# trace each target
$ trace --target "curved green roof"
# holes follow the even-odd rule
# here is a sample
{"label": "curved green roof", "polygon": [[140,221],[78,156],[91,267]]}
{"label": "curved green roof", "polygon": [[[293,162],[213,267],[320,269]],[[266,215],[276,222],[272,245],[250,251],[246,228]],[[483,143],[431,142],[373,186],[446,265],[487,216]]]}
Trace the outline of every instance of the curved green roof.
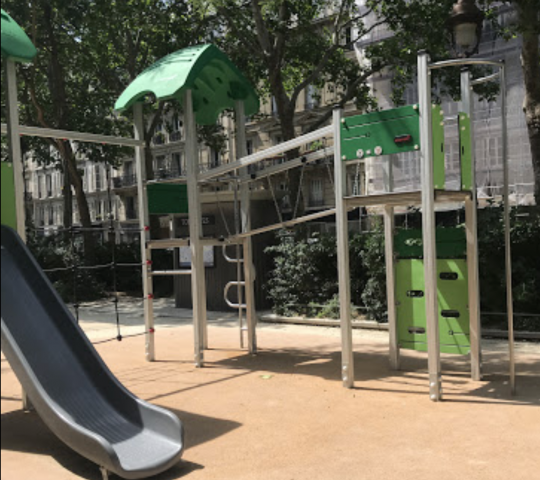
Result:
{"label": "curved green roof", "polygon": [[246,115],[253,115],[259,111],[259,99],[254,89],[244,76],[222,51],[212,44],[187,48],[167,56],[146,70],[125,90],[116,103],[115,110],[123,111],[128,109],[149,94],[154,94],[158,101],[164,100],[175,99],[181,103],[183,99],[183,92],[187,89],[193,90],[193,100],[197,123],[204,125],[210,125],[215,124],[220,113],[227,109],[233,108],[235,100],[244,100],[245,104]]}
{"label": "curved green roof", "polygon": [[31,62],[37,54],[37,50],[29,38],[19,25],[13,20],[11,16],[2,9],[1,12],[1,50],[2,56],[6,56],[21,62]]}

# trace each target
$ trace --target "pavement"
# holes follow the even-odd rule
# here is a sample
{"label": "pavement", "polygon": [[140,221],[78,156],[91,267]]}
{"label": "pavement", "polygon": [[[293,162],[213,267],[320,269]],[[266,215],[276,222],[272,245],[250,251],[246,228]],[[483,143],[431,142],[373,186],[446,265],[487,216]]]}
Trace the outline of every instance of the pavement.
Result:
{"label": "pavement", "polygon": [[[518,396],[510,396],[506,343],[484,339],[484,381],[470,381],[468,358],[442,355],[445,401],[433,404],[428,397],[427,361],[424,353],[404,352],[401,372],[388,369],[388,333],[379,331],[354,330],[356,381],[354,390],[343,389],[340,380],[340,329],[310,326],[261,324],[258,332],[259,354],[253,357],[241,350],[235,314],[209,314],[210,348],[206,353],[206,368],[196,369],[193,365],[193,334],[190,311],[176,310],[169,300],[156,301],[157,362],[148,364],[144,359],[144,336],[133,336],[144,332],[142,303],[128,300],[121,303],[122,342],[108,341],[116,336],[114,307],[109,304],[86,304],[81,310],[81,324],[108,365],[129,390],[144,399],[173,410],[185,423],[187,446],[183,463],[154,480],[396,480],[454,480],[458,477],[470,480],[530,480],[537,477],[540,467],[540,343],[517,343]],[[2,357],[1,396],[2,429],[1,480],[102,480],[97,468],[57,440],[35,413],[21,413],[20,388],[6,361]]]}

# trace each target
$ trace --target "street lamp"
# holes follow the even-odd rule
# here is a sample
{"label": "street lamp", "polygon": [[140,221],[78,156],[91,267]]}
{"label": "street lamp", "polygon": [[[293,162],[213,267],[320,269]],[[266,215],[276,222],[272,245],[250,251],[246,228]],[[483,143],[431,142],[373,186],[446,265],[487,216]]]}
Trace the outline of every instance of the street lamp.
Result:
{"label": "street lamp", "polygon": [[453,47],[459,57],[469,57],[478,52],[482,31],[485,14],[477,6],[474,0],[459,0],[454,5],[451,15],[447,22],[452,38]]}

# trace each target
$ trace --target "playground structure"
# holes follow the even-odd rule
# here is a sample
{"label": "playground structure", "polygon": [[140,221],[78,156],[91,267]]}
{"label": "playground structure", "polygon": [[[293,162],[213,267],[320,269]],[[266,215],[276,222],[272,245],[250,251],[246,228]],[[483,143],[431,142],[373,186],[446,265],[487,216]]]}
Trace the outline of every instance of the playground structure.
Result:
{"label": "playground structure", "polygon": [[[8,123],[1,128],[8,136],[13,169],[15,210],[9,222],[15,223],[20,236],[25,238],[22,162],[19,136],[26,135],[82,142],[120,145],[135,148],[137,169],[145,313],[146,356],[148,362],[156,359],[156,334],[153,315],[153,278],[157,276],[192,275],[194,338],[194,362],[199,367],[204,367],[204,352],[209,346],[205,287],[204,246],[235,246],[242,255],[232,258],[239,266],[239,278],[228,287],[238,287],[239,301],[235,306],[246,313],[248,352],[257,354],[256,317],[251,239],[255,235],[335,215],[337,220],[342,346],[342,377],[344,385],[350,389],[354,384],[347,215],[355,207],[384,206],[390,337],[390,360],[392,369],[398,369],[400,349],[409,348],[427,351],[430,380],[430,398],[435,401],[442,400],[440,352],[471,353],[472,379],[481,380],[481,350],[475,172],[472,125],[473,112],[472,87],[477,84],[500,79],[503,104],[503,146],[506,247],[506,272],[509,333],[511,389],[515,392],[510,228],[507,147],[505,123],[505,68],[503,63],[482,59],[453,60],[431,64],[427,53],[419,53],[419,104],[389,111],[344,118],[341,109],[335,109],[331,125],[252,155],[246,156],[245,117],[258,112],[259,102],[253,89],[227,57],[211,44],[183,50],[163,59],[143,73],[124,93],[116,103],[116,111],[134,111],[134,139],[19,126],[17,105],[16,64],[18,60],[31,61],[32,52],[12,54],[6,57]],[[151,239],[149,194],[158,182],[146,182],[143,102],[151,92],[157,101],[176,100],[182,105],[186,135],[187,179],[178,200],[189,214],[190,239]],[[249,174],[248,167],[333,136],[336,208],[253,230],[251,226],[250,182],[303,166],[326,156],[326,149]],[[432,105],[430,72],[435,69],[487,65],[497,70],[492,76],[473,80],[468,70],[461,73],[462,111],[459,115],[461,146],[462,183],[460,190],[445,190],[444,171],[444,118],[439,107]],[[419,151],[422,168],[422,188],[418,191],[394,193],[389,162],[387,192],[379,195],[349,196],[345,179],[347,166],[371,158],[383,159],[385,155],[408,151]],[[228,238],[203,238],[200,188],[213,182],[232,185],[238,191],[240,225],[236,233]],[[214,124],[222,111],[235,109],[237,134],[237,160],[205,172],[199,170],[196,124]],[[465,239],[455,238],[450,253],[438,259],[436,206],[445,202],[459,202],[465,204],[466,220]],[[408,240],[395,235],[394,208],[421,204],[423,215],[422,237],[411,239],[422,246],[408,256],[401,253]],[[152,261],[152,251],[190,245],[192,257],[192,270],[154,271]],[[449,284],[460,286],[448,293],[444,291]],[[395,252],[400,252],[400,261],[396,264]],[[456,297],[460,306],[451,304]],[[440,296],[447,304],[439,304]]]}

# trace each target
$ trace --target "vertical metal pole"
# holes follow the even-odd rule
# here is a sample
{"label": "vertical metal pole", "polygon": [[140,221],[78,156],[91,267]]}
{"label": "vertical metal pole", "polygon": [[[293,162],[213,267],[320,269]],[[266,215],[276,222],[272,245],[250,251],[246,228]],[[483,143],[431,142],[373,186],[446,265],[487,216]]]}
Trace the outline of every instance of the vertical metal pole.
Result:
{"label": "vertical metal pole", "polygon": [[398,332],[396,302],[395,257],[394,237],[395,229],[395,213],[393,207],[386,206],[384,210],[385,242],[386,275],[387,279],[387,292],[388,314],[390,349],[390,362],[392,370],[399,370],[400,364],[400,352],[398,340]]}
{"label": "vertical metal pole", "polygon": [[[248,237],[243,241],[244,255],[244,267],[246,308],[248,336],[248,349],[251,354],[257,354],[257,320],[255,296],[255,275],[253,257],[252,237]],[[247,156],[247,146],[245,116],[245,106],[243,101],[236,101],[236,125],[237,129],[236,146],[236,151],[237,159]],[[240,192],[241,214],[241,229],[243,233],[251,231],[251,195],[249,183],[242,182]],[[243,176],[248,174],[248,168],[242,168],[240,174]]]}
{"label": "vertical metal pole", "polygon": [[[154,297],[153,290],[153,280],[151,274],[152,266],[151,249],[148,248],[148,243],[151,239],[150,220],[146,183],[146,167],[145,146],[140,146],[135,148],[135,157],[137,177],[139,220],[142,265],[144,306],[146,337],[146,360],[152,362],[156,360],[155,349],[155,326],[153,302]],[[144,140],[144,119],[143,104],[138,103],[133,106],[134,118],[134,129],[135,139],[140,140]]]}
{"label": "vertical metal pole", "polygon": [[207,312],[204,255],[204,249],[201,241],[203,236],[202,213],[200,194],[200,187],[198,182],[199,174],[199,163],[197,131],[191,90],[186,90],[183,103],[186,138],[186,155],[188,186],[189,220],[190,234],[190,242],[192,258],[192,290],[194,325],[194,339],[195,365],[200,368],[204,366],[204,350],[207,346],[206,339]]}
{"label": "vertical metal pole", "polygon": [[[472,186],[471,197],[466,200],[465,205],[468,273],[470,331],[471,351],[471,376],[474,381],[480,381],[482,377],[481,328],[480,301],[479,272],[477,214],[477,198],[476,175],[475,148],[471,149],[471,182]],[[469,115],[471,126],[471,134],[474,139],[474,114],[473,93],[471,83],[471,73],[467,68],[461,71],[461,91],[462,111]]]}
{"label": "vertical metal pole", "polygon": [[26,224],[24,200],[24,173],[20,134],[18,102],[17,81],[16,62],[9,58],[5,61],[7,104],[7,115],[8,137],[9,154],[13,165],[15,192],[15,202],[17,221],[17,232],[24,242],[26,242]]}
{"label": "vertical metal pole", "polygon": [[430,393],[431,400],[438,401],[442,399],[439,324],[439,319],[437,291],[437,268],[435,203],[432,126],[431,79],[429,69],[430,56],[425,52],[420,52],[418,58],[418,74],[421,140],[422,194],[422,213],[425,281],[425,297],[427,324],[428,350],[428,362]]}
{"label": "vertical metal pole", "polygon": [[[9,58],[5,60],[7,125],[8,129],[8,141],[9,155],[13,165],[14,184],[15,194],[15,203],[17,226],[17,231],[24,243],[27,239],[26,230],[26,218],[24,192],[24,173],[20,134],[18,99],[16,62]],[[22,406],[24,411],[30,411],[32,407],[28,397],[23,388],[22,393]]]}
{"label": "vertical metal pole", "polygon": [[507,102],[506,69],[504,65],[500,67],[501,97],[502,133],[504,181],[503,195],[504,199],[505,250],[505,259],[506,277],[507,299],[508,329],[509,348],[510,378],[511,391],[512,395],[516,395],[516,378],[515,355],[514,320],[513,289],[512,264],[511,223],[511,213],[509,185],[508,136],[507,115]]}
{"label": "vertical metal pole", "polygon": [[338,107],[333,111],[334,139],[334,150],[336,214],[337,249],[341,327],[342,345],[342,375],[343,385],[347,388],[354,388],[354,358],[352,332],[351,305],[350,269],[349,246],[348,213],[344,199],[347,186],[346,165],[342,158],[341,149],[341,131],[342,109]]}

